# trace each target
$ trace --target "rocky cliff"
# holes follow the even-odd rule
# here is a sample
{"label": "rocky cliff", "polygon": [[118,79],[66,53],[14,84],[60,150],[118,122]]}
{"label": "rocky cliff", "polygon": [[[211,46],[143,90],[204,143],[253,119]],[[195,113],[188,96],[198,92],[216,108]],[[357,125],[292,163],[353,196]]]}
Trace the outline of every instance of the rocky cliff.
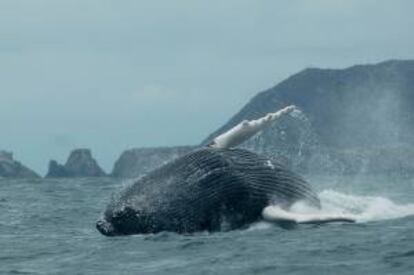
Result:
{"label": "rocky cliff", "polygon": [[38,177],[40,176],[30,169],[26,167],[19,162],[14,160],[12,152],[0,151],[0,177],[11,178],[40,178]]}
{"label": "rocky cliff", "polygon": [[49,168],[46,177],[102,177],[107,175],[98,164],[96,160],[92,156],[90,149],[76,149],[71,152],[69,157],[64,165],[59,164],[54,160],[49,161]]}
{"label": "rocky cliff", "polygon": [[113,169],[111,175],[115,177],[126,178],[132,178],[137,177],[146,173],[168,162],[189,152],[194,149],[194,147],[188,146],[179,146],[175,147],[166,147],[144,148],[137,148],[124,151],[116,162]]}
{"label": "rocky cliff", "polygon": [[406,171],[414,171],[414,116],[414,61],[399,61],[394,60],[372,65],[361,65],[339,70],[311,68],[301,71],[276,86],[257,95],[225,124],[203,141],[205,145],[216,136],[224,132],[245,119],[255,119],[285,106],[293,104],[299,107],[306,119],[301,121],[293,118],[284,118],[246,143],[245,147],[258,152],[275,156],[289,164],[296,170],[329,172],[358,173]]}

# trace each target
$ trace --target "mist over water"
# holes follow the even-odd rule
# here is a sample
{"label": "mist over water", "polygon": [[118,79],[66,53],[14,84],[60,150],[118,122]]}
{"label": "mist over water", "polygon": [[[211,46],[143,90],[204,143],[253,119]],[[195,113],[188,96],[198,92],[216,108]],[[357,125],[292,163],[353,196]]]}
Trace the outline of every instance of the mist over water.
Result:
{"label": "mist over water", "polygon": [[[95,224],[112,194],[124,186],[124,182],[110,179],[14,180],[0,180],[0,246],[0,274],[204,274],[362,274],[411,274],[414,267],[414,220],[413,189],[414,183],[413,179],[374,177],[315,177],[309,177],[312,185],[317,191],[321,199],[323,213],[342,213],[356,215],[357,224],[303,225],[291,230],[282,229],[277,226],[262,222],[252,225],[245,229],[211,234],[204,232],[191,235],[180,235],[165,232],[153,235],[140,235],[108,238],[101,235],[95,230]],[[295,211],[307,211],[299,207]]]}

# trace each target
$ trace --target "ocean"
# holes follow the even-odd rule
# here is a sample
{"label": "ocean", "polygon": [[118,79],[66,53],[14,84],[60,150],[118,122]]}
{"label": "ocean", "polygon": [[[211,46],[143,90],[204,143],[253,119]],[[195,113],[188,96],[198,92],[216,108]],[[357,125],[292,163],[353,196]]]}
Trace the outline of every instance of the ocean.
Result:
{"label": "ocean", "polygon": [[247,229],[214,233],[201,232],[193,235],[181,235],[169,233],[115,237],[104,237],[95,228],[95,223],[102,213],[112,194],[129,182],[105,178],[91,179],[78,179],[0,180],[0,274],[293,274],[410,274],[414,274],[414,179],[405,177],[363,176],[354,177],[306,176],[321,198],[323,212],[351,215],[358,221],[354,224],[301,225],[291,231],[263,222],[252,224]]}

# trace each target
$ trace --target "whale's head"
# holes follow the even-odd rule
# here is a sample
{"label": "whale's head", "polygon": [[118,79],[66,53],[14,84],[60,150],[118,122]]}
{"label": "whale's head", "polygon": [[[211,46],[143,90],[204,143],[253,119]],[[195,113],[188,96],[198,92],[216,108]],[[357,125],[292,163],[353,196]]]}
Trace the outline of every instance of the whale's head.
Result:
{"label": "whale's head", "polygon": [[104,216],[96,222],[96,227],[101,234],[108,236],[116,236],[121,235],[140,234],[151,233],[155,232],[155,228],[150,214],[145,212],[145,211],[133,209],[132,207],[124,207],[121,209],[112,210],[108,209],[105,213]]}
{"label": "whale's head", "polygon": [[154,233],[161,231],[165,220],[160,202],[159,195],[148,192],[144,192],[143,189],[147,188],[151,188],[156,185],[144,178],[137,181],[132,185],[126,186],[112,197],[111,202],[109,203],[102,216],[96,223],[96,227],[101,234],[108,236],[112,236]]}
{"label": "whale's head", "polygon": [[[187,197],[193,197],[191,193],[187,192],[187,188],[176,188],[190,180],[196,184],[200,176],[204,174],[204,170],[196,169],[196,176],[184,169],[182,162],[173,162],[135,180],[131,184],[127,183],[124,187],[113,195],[102,216],[96,223],[96,227],[103,235],[110,236],[156,233],[163,231],[184,231],[188,230],[187,221],[195,215],[188,215],[186,211],[182,210],[188,208]],[[184,164],[188,164],[189,160],[185,160]]]}

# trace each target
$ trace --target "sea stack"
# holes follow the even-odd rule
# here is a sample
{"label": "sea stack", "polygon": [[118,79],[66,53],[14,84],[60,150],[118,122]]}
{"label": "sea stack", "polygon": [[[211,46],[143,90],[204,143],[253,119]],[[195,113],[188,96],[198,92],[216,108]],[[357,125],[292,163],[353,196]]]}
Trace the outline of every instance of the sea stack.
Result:
{"label": "sea stack", "polygon": [[49,163],[49,168],[46,177],[102,177],[106,176],[106,174],[93,157],[90,149],[74,149],[70,154],[65,164],[63,166],[56,161],[52,159]]}
{"label": "sea stack", "polygon": [[30,169],[23,165],[19,162],[14,160],[12,152],[4,151],[0,150],[0,177],[11,178],[39,178],[40,176]]}

